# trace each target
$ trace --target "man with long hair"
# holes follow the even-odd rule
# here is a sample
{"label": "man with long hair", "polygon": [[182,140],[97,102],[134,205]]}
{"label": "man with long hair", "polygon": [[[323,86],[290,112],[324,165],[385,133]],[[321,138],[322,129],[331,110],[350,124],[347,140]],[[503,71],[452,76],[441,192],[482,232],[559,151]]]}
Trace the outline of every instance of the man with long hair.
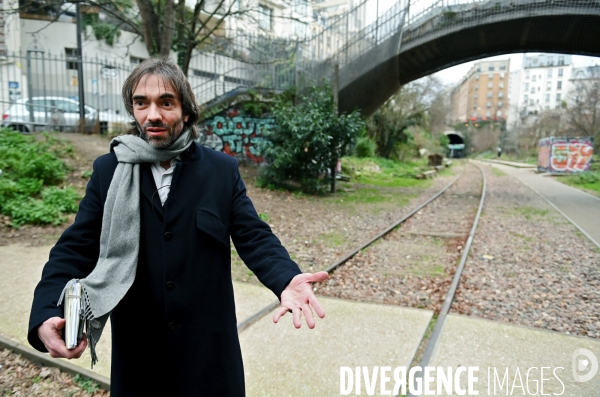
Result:
{"label": "man with long hair", "polygon": [[[79,358],[89,344],[93,364],[98,358],[94,349],[107,320],[111,317],[112,335],[111,396],[241,396],[245,394],[242,359],[238,340],[231,273],[230,238],[241,257],[262,283],[281,299],[281,307],[274,313],[274,322],[291,310],[294,326],[300,328],[302,315],[310,329],[315,326],[312,309],[322,318],[325,313],[313,294],[311,283],[327,279],[327,272],[304,275],[266,223],[260,220],[249,198],[235,159],[197,144],[199,111],[189,82],[178,66],[167,58],[145,60],[135,68],[125,83],[122,92],[127,111],[134,119],[129,133],[111,140],[110,153],[98,158],[74,223],[63,234],[52,251],[34,295],[28,337],[32,346],[55,357]],[[67,349],[61,335],[65,322],[62,308],[57,305],[68,288],[78,280],[82,286],[82,315],[87,335],[73,350]]]}

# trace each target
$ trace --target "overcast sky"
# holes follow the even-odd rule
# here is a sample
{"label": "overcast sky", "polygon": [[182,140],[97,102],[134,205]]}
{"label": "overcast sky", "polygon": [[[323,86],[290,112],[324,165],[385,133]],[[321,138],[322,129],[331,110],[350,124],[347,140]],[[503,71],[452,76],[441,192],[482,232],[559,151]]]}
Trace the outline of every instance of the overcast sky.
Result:
{"label": "overcast sky", "polygon": [[[518,54],[509,54],[491,57],[465,63],[452,67],[443,70],[434,74],[434,75],[441,79],[444,84],[452,85],[458,83],[471,68],[474,64],[474,63],[485,60],[501,60],[510,58],[510,70],[513,71],[522,68],[523,53]],[[575,67],[589,66],[596,64],[600,64],[600,58],[596,57],[573,55],[572,60]],[[529,54],[533,55],[534,53]]]}

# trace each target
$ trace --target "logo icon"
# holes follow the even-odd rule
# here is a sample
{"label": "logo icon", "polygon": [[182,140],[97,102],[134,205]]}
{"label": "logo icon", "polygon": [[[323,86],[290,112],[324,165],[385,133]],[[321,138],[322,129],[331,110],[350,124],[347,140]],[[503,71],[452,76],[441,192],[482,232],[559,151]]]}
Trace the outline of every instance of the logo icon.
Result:
{"label": "logo icon", "polygon": [[572,365],[573,377],[576,382],[586,382],[590,380],[595,376],[598,371],[598,359],[589,349],[579,348],[574,351],[572,358]]}

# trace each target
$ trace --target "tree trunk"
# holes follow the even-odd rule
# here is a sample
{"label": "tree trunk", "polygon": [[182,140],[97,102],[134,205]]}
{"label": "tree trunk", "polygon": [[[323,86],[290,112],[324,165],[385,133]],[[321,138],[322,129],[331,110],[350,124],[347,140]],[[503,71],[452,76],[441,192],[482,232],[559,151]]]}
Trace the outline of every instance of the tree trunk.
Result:
{"label": "tree trunk", "polygon": [[338,159],[336,158],[333,159],[331,170],[331,193],[336,193],[336,175],[337,163]]}
{"label": "tree trunk", "polygon": [[137,0],[137,4],[139,9],[141,18],[143,22],[143,36],[148,51],[151,57],[158,54],[160,49],[158,48],[160,41],[155,40],[159,37],[159,22],[152,4],[149,0]]}
{"label": "tree trunk", "polygon": [[162,31],[160,36],[159,55],[164,57],[169,55],[170,53],[175,25],[175,7],[174,0],[164,0],[163,21],[162,27]]}

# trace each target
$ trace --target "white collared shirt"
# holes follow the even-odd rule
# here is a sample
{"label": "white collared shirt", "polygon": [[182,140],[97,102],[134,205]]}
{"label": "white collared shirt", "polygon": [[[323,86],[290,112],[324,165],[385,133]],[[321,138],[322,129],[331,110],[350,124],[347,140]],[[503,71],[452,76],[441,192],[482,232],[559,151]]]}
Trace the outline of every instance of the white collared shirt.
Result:
{"label": "white collared shirt", "polygon": [[157,193],[163,206],[167,198],[170,191],[170,187],[173,176],[174,170],[177,164],[180,160],[180,156],[178,156],[170,161],[170,167],[167,171],[161,166],[159,162],[151,163],[151,168],[156,187],[157,187]]}

